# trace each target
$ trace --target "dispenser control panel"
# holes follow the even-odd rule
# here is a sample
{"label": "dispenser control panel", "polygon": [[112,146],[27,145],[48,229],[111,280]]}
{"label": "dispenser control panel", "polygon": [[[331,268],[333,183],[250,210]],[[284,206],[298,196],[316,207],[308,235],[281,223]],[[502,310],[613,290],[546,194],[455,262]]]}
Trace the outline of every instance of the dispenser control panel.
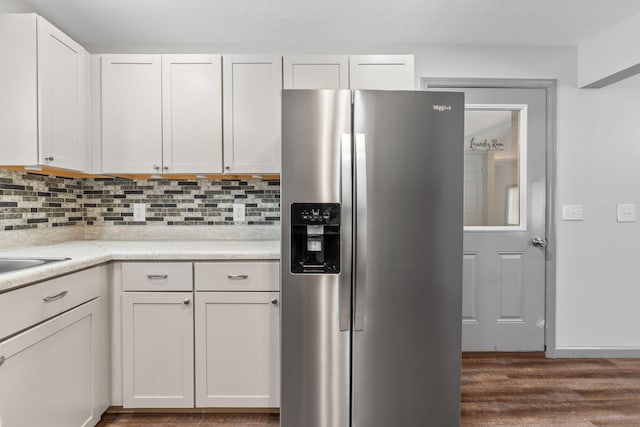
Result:
{"label": "dispenser control panel", "polygon": [[291,273],[297,273],[336,274],[340,272],[340,204],[334,203],[292,203],[291,208]]}
{"label": "dispenser control panel", "polygon": [[[298,218],[292,218],[292,223],[305,224],[329,224],[338,222],[339,208],[339,204],[326,204],[330,206],[323,207],[319,206],[316,207],[311,204],[293,204],[292,207],[292,215],[294,212],[298,214]],[[299,212],[294,211],[293,205],[296,205],[296,209],[295,210]]]}

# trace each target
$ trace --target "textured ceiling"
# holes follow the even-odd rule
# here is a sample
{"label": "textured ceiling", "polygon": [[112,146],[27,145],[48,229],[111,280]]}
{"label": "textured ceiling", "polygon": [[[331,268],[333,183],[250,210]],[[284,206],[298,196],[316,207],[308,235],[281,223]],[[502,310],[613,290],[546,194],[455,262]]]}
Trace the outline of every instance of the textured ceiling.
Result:
{"label": "textured ceiling", "polygon": [[24,0],[85,46],[163,45],[288,45],[293,44],[312,47],[326,45],[410,45],[421,44],[532,45],[543,46],[574,45],[640,11],[640,0],[315,0]]}

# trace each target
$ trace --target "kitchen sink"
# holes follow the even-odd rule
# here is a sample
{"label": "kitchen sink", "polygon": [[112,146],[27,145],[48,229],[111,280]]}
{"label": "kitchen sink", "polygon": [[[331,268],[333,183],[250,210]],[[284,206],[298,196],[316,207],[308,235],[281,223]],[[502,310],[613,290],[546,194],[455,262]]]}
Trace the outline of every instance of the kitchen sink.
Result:
{"label": "kitchen sink", "polygon": [[0,257],[0,274],[7,273],[22,269],[39,266],[45,264],[67,260],[71,258],[12,258]]}

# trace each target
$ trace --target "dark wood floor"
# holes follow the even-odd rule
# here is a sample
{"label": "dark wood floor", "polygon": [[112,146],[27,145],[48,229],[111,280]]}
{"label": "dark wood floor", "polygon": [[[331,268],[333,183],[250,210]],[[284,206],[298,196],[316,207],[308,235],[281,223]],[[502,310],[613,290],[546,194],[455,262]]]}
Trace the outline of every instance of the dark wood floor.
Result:
{"label": "dark wood floor", "polygon": [[555,359],[511,357],[507,358],[463,358],[462,395],[462,426],[529,425],[584,426],[613,426],[617,425],[640,426],[640,359]]}
{"label": "dark wood floor", "polygon": [[97,427],[116,426],[120,427],[124,426],[129,427],[275,427],[279,426],[279,418],[277,414],[134,414],[122,414],[118,415],[114,414],[105,414]]}
{"label": "dark wood floor", "polygon": [[[461,425],[466,426],[588,426],[640,426],[640,359],[547,359],[534,355],[509,355],[505,357],[474,357],[470,355],[463,359]],[[160,427],[202,427],[278,427],[278,416],[265,414],[168,414],[160,415],[138,414],[107,414],[97,426]],[[424,425],[429,426],[427,419]]]}

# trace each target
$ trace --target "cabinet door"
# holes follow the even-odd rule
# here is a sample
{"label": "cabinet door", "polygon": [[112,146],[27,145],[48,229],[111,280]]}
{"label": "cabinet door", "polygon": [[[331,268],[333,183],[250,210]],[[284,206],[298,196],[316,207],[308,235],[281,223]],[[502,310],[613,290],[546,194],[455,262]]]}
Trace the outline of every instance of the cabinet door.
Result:
{"label": "cabinet door", "polygon": [[226,173],[280,173],[281,125],[280,121],[281,113],[282,66],[280,56],[248,56],[235,55],[223,57],[224,161],[224,168]]}
{"label": "cabinet door", "polygon": [[193,325],[192,292],[124,292],[122,298],[123,328],[123,407],[130,408],[193,407],[194,399]]}
{"label": "cabinet door", "polygon": [[349,57],[350,65],[350,89],[395,90],[415,90],[414,75],[414,59],[413,55],[353,55]]}
{"label": "cabinet door", "polygon": [[163,165],[166,173],[222,173],[222,80],[221,59],[220,55],[166,55],[162,57],[163,125]]}
{"label": "cabinet door", "polygon": [[92,418],[92,328],[95,300],[65,313],[0,343],[0,358],[4,357],[4,363],[0,364],[0,417],[6,426],[33,426],[66,427],[94,426],[97,421]]}
{"label": "cabinet door", "polygon": [[37,20],[38,44],[38,78],[40,133],[40,162],[45,165],[78,170],[87,169],[89,139],[88,134],[88,95],[87,90],[88,56],[84,48],[39,16]]}
{"label": "cabinet door", "polygon": [[103,55],[102,60],[102,167],[104,173],[160,173],[162,166],[162,124],[161,91],[161,60],[159,55]]}
{"label": "cabinet door", "polygon": [[345,55],[295,55],[283,57],[283,81],[284,89],[349,89],[349,58]]}
{"label": "cabinet door", "polygon": [[33,165],[39,162],[37,150],[38,134],[37,105],[37,59],[36,16],[32,14],[0,14],[0,128],[1,132],[0,143],[0,165]]}
{"label": "cabinet door", "polygon": [[279,321],[278,292],[196,292],[196,407],[279,407]]}

